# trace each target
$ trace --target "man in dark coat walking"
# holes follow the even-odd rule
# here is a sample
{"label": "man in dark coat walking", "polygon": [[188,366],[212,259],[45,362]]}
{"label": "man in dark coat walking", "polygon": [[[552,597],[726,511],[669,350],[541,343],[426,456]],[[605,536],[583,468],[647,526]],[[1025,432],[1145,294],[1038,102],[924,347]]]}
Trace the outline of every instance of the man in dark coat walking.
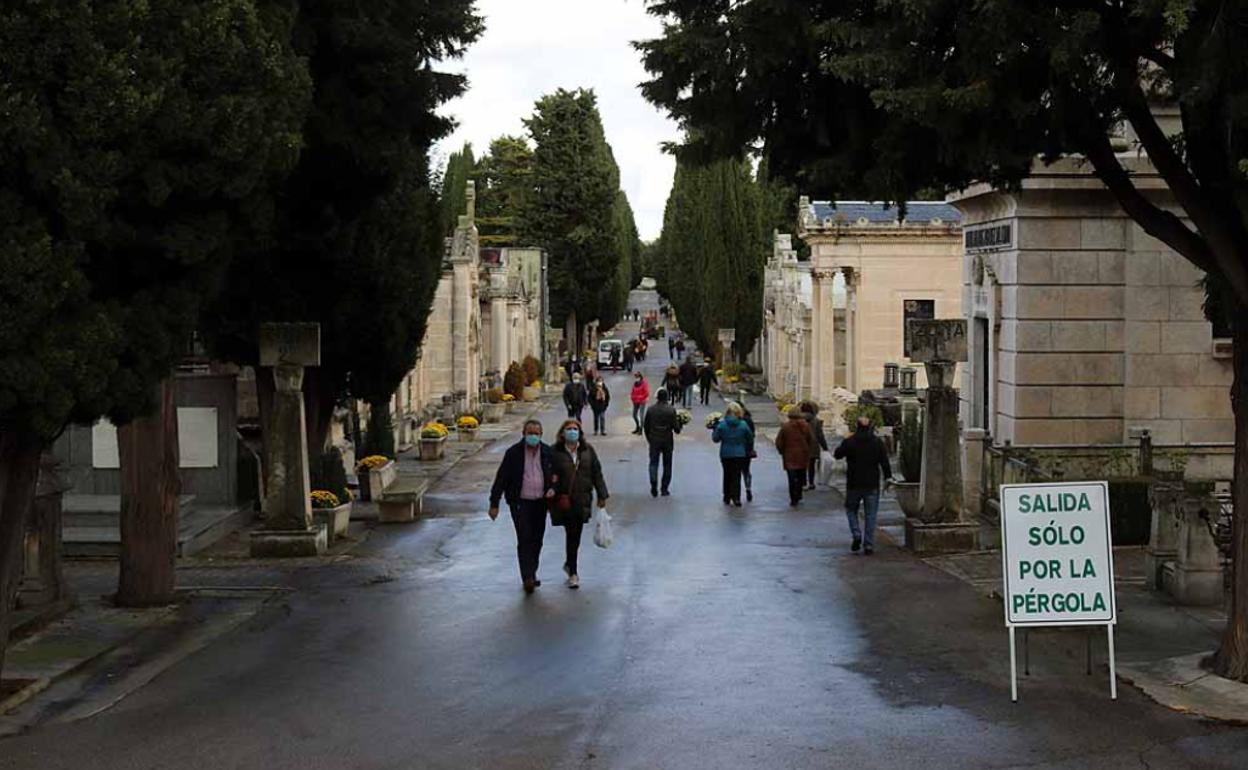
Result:
{"label": "man in dark coat walking", "polygon": [[530,420],[525,424],[523,438],[507,450],[499,467],[490,494],[489,518],[494,521],[498,517],[500,499],[505,499],[510,509],[517,537],[517,553],[523,586],[526,593],[531,593],[541,582],[536,578],[546,524],[547,500],[553,498],[556,481],[552,448],[541,441],[543,429],[540,421]]}
{"label": "man in dark coat walking", "polygon": [[[674,436],[681,432],[681,425],[675,409],[669,402],[669,396],[667,390],[660,390],[657,395],[657,404],[646,412],[643,423],[643,431],[649,447],[649,467],[650,489],[653,498],[661,494],[668,497],[672,474],[672,466],[674,446]],[[661,488],[660,488],[657,470],[662,459],[663,469]]]}
{"label": "man in dark coat walking", "polygon": [[574,374],[571,380],[565,386],[563,393],[563,401],[567,409],[568,418],[580,421],[582,412],[588,401],[589,394],[580,374]]}
{"label": "man in dark coat walking", "polygon": [[[886,447],[881,439],[875,434],[871,420],[865,416],[859,416],[855,432],[841,442],[833,454],[836,459],[847,459],[846,510],[849,525],[853,538],[851,550],[857,552],[861,547],[864,554],[871,555],[874,551],[874,540],[880,492],[880,478],[881,472],[886,482],[892,482],[892,472]],[[860,502],[864,509],[864,526],[860,527],[858,513]]]}
{"label": "man in dark coat walking", "polygon": [[698,380],[698,373],[696,365],[687,357],[682,363],[679,369],[680,384],[682,389],[682,406],[688,409],[691,405],[692,395],[692,389]]}

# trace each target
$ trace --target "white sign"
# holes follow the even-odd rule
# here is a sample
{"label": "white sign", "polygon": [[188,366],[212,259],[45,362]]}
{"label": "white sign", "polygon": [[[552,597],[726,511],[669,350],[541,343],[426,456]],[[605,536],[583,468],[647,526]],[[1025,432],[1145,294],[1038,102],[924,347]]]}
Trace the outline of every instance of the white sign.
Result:
{"label": "white sign", "polygon": [[1004,485],[1000,487],[1005,616],[1010,642],[1011,700],[1017,701],[1016,627],[1026,629],[1033,626],[1079,626],[1102,625],[1106,626],[1111,700],[1117,697],[1113,626],[1116,622],[1108,482],[1086,482]]}
{"label": "white sign", "polygon": [[1007,485],[1000,487],[1006,625],[1037,626],[1113,624],[1116,620],[1107,482]]}
{"label": "white sign", "polygon": [[[209,407],[179,407],[177,411],[179,447],[179,468],[216,468],[219,464],[219,451],[217,417],[217,409]],[[116,427],[109,421],[103,418],[92,427],[92,466],[98,469],[120,469],[120,462]]]}

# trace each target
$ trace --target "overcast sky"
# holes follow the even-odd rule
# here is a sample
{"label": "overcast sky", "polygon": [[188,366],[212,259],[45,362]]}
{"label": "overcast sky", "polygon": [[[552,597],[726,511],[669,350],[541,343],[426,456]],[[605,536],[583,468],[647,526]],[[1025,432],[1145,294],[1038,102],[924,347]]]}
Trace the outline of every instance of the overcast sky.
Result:
{"label": "overcast sky", "polygon": [[469,140],[478,158],[488,150],[489,140],[502,134],[523,134],[522,119],[530,115],[537,98],[558,88],[591,87],[596,93],[607,137],[621,171],[621,183],[633,208],[642,239],[655,239],[661,230],[663,210],[674,172],[674,160],[660,151],[660,143],[678,138],[676,126],[643,99],[636,86],[647,77],[631,41],[656,37],[662,32],[657,20],[645,13],[643,0],[478,0],[478,9],[485,18],[486,31],[461,62],[454,62],[450,68],[465,71],[470,79],[469,93],[443,108],[460,122],[457,132],[436,149],[437,162]]}

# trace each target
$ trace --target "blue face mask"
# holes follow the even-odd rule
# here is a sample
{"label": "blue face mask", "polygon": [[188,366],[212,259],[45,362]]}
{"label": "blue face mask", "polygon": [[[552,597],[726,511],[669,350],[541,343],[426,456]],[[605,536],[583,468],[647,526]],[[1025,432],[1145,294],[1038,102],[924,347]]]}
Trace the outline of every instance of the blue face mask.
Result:
{"label": "blue face mask", "polygon": [[538,434],[525,434],[524,440],[527,446],[537,448],[541,442],[541,436]]}
{"label": "blue face mask", "polygon": [[567,443],[575,443],[579,442],[580,434],[579,430],[573,429],[569,429],[565,431],[565,439]]}

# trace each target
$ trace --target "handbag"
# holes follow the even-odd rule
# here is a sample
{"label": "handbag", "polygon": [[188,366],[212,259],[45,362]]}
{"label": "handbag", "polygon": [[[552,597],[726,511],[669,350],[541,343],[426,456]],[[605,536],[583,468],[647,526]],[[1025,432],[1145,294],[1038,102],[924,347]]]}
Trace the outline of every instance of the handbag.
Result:
{"label": "handbag", "polygon": [[575,487],[576,479],[580,463],[574,464],[574,470],[569,483],[569,492],[557,495],[554,501],[555,509],[560,513],[568,513],[572,510],[573,504],[571,492]]}

